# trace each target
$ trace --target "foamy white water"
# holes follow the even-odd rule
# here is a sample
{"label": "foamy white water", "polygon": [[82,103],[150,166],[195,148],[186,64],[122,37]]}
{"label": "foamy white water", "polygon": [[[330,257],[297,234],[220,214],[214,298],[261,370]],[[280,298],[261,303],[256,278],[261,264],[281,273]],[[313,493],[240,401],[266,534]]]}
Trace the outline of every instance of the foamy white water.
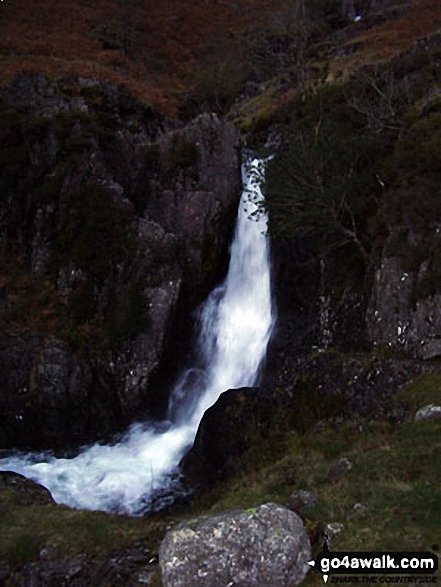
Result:
{"label": "foamy white water", "polygon": [[159,424],[146,423],[133,425],[119,443],[112,445],[94,444],[72,459],[58,459],[54,457],[34,454],[13,456],[0,460],[0,470],[20,473],[46,486],[56,501],[76,508],[113,511],[136,515],[148,507],[150,499],[159,490],[172,486],[174,473],[180,460],[191,445],[204,412],[215,403],[221,393],[228,389],[255,385],[275,320],[271,301],[269,246],[266,236],[267,216],[261,212],[251,221],[248,216],[258,211],[258,202],[263,199],[260,184],[263,179],[264,166],[262,161],[254,160],[243,169],[244,191],[240,203],[228,274],[223,284],[212,292],[203,306],[199,315],[200,328],[197,364],[182,374],[171,395],[167,422]]}

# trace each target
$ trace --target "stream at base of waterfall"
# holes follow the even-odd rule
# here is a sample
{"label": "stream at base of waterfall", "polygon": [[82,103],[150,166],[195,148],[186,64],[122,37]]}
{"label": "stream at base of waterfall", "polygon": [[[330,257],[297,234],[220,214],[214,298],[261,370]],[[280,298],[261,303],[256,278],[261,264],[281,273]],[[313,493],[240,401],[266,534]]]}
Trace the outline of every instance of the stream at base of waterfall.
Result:
{"label": "stream at base of waterfall", "polygon": [[180,376],[171,394],[166,421],[156,423],[134,423],[117,443],[105,445],[98,444],[85,448],[74,458],[56,458],[47,453],[15,454],[0,460],[0,470],[17,472],[47,487],[56,501],[75,508],[101,510],[138,515],[153,508],[152,501],[156,497],[157,510],[173,500],[173,488],[176,484],[178,463],[193,443],[199,423],[204,413],[225,390],[256,385],[275,319],[271,296],[269,245],[266,235],[267,217],[258,207],[263,198],[261,187],[264,175],[264,162],[255,158],[245,163],[242,170],[244,190],[240,202],[234,239],[232,243],[229,269],[225,281],[211,292],[199,312],[197,320],[199,331],[195,364]]}

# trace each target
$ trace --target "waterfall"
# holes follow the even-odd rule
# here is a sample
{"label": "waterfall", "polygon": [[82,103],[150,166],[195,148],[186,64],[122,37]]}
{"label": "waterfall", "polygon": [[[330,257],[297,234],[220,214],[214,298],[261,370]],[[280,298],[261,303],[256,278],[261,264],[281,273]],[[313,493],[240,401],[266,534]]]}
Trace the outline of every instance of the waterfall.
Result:
{"label": "waterfall", "polygon": [[47,487],[56,501],[75,508],[112,511],[136,515],[148,509],[151,498],[161,489],[166,493],[175,483],[174,473],[181,458],[192,444],[204,411],[214,404],[222,392],[228,389],[254,385],[257,381],[275,319],[271,303],[269,245],[266,233],[267,217],[258,207],[263,197],[260,186],[263,180],[264,163],[256,158],[242,168],[244,188],[239,207],[235,236],[232,244],[229,270],[225,281],[210,294],[199,313],[199,337],[196,363],[181,375],[170,397],[167,420],[161,423],[139,423],[132,425],[125,435],[118,443],[111,445],[96,444],[85,449],[75,458],[56,458],[47,454],[14,455],[0,460],[0,470],[17,472]]}

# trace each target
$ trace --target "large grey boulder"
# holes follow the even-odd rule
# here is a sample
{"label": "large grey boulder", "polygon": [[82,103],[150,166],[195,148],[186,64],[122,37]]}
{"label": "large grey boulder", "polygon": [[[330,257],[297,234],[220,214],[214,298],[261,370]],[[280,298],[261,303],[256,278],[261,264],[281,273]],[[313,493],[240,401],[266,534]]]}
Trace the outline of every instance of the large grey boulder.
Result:
{"label": "large grey boulder", "polygon": [[183,522],[167,534],[160,547],[159,557],[164,587],[291,587],[300,583],[308,571],[306,563],[311,558],[310,543],[301,519],[293,512],[281,506],[269,503],[255,509],[230,511],[208,518],[200,518],[190,522]]}

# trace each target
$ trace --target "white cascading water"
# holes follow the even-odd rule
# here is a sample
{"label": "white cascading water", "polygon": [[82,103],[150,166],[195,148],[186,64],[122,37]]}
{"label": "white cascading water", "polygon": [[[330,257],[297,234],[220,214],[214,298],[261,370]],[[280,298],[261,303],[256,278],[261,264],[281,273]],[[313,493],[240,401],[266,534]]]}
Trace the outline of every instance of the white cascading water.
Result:
{"label": "white cascading water", "polygon": [[109,445],[96,444],[85,449],[75,458],[56,458],[47,454],[18,454],[0,460],[0,470],[17,472],[47,487],[56,501],[75,508],[110,511],[137,515],[148,509],[155,492],[173,490],[174,473],[180,460],[193,442],[204,411],[214,404],[221,393],[228,389],[251,386],[256,383],[275,319],[271,301],[269,250],[266,235],[267,216],[258,210],[258,202],[263,199],[259,183],[263,180],[264,162],[255,159],[243,168],[244,191],[240,203],[235,236],[231,249],[230,267],[224,283],[210,294],[200,313],[200,331],[198,343],[199,363],[182,375],[171,395],[167,421],[159,424],[146,423],[134,424],[117,444]]}

